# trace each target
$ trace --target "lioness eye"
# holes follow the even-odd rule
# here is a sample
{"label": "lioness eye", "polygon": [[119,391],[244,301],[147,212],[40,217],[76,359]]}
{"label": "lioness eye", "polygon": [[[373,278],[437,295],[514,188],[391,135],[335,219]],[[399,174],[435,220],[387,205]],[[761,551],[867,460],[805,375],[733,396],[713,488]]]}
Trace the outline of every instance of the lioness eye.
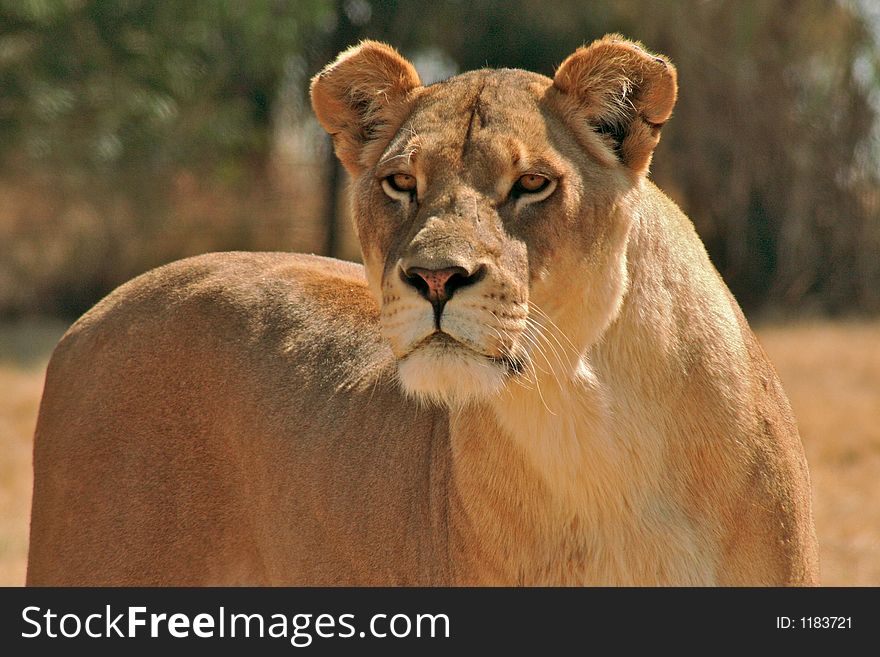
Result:
{"label": "lioness eye", "polygon": [[413,175],[398,173],[389,176],[385,179],[393,190],[400,192],[410,192],[415,191],[417,184],[416,179]]}
{"label": "lioness eye", "polygon": [[515,196],[522,194],[532,194],[540,192],[546,189],[550,185],[551,180],[544,176],[536,174],[525,174],[520,177],[514,185],[512,191]]}

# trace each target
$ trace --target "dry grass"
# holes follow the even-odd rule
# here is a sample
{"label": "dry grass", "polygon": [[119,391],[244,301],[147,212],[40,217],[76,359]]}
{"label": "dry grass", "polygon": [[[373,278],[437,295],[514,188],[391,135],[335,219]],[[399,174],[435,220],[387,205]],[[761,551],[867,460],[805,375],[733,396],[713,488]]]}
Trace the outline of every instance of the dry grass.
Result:
{"label": "dry grass", "polygon": [[880,322],[839,324],[821,323],[758,330],[762,343],[776,367],[796,414],[812,475],[815,519],[819,541],[823,585],[880,586]]}
{"label": "dry grass", "polygon": [[26,564],[32,476],[32,436],[35,426],[45,367],[50,351],[65,329],[63,323],[45,322],[22,322],[11,325],[0,325],[0,585],[23,585]]}
{"label": "dry grass", "polygon": [[[827,585],[880,585],[880,323],[832,323],[825,322],[783,327],[766,327],[757,332],[781,376],[797,415],[813,478],[816,523],[820,541],[823,583]],[[64,328],[57,323],[28,323],[0,327],[0,585],[21,585],[24,580],[31,484],[31,443],[47,355]]]}

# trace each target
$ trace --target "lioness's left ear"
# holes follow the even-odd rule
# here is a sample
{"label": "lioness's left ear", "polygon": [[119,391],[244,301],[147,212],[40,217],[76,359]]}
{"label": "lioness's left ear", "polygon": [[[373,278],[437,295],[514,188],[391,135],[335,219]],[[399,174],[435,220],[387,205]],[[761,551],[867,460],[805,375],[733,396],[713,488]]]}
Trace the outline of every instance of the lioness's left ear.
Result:
{"label": "lioness's left ear", "polygon": [[608,35],[588,46],[580,48],[562,63],[555,74],[554,87],[570,98],[576,108],[575,114],[587,121],[594,130],[605,137],[622,162],[640,176],[647,171],[653,151],[659,140],[661,128],[671,115],[677,93],[677,76],[675,68],[666,58],[649,53],[640,44],[626,40],[618,35]]}
{"label": "lioness's left ear", "polygon": [[337,155],[349,172],[355,175],[377,158],[382,147],[393,135],[411,111],[411,92],[422,85],[415,68],[393,48],[380,42],[366,41],[345,51],[313,78],[311,85],[311,96],[313,108],[321,125],[332,137]]}

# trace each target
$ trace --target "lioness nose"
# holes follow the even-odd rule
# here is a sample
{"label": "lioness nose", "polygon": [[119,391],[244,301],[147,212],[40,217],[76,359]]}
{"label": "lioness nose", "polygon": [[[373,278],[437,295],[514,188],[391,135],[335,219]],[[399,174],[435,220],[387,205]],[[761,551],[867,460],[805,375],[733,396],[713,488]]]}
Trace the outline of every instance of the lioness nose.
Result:
{"label": "lioness nose", "polygon": [[485,267],[480,266],[474,273],[469,273],[464,267],[450,267],[439,269],[428,269],[417,267],[411,267],[402,271],[403,280],[417,290],[422,296],[433,304],[442,304],[449,300],[456,290],[476,283],[482,276]]}

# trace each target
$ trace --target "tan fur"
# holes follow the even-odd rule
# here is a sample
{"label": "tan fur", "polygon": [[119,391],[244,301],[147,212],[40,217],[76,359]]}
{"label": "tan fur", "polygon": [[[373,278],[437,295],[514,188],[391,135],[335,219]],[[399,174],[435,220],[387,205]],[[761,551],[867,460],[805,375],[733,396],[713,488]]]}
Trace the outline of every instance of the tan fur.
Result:
{"label": "tan fur", "polygon": [[[353,207],[366,268],[333,260],[288,254],[217,254],[186,260],[153,271],[118,289],[75,324],[59,344],[50,365],[36,434],[34,503],[28,580],[29,584],[424,584],[775,585],[816,583],[817,559],[807,468],[794,421],[780,383],[686,217],[644,177],[662,124],[669,118],[676,94],[675,69],[637,44],[612,35],[576,52],[562,64],[554,80],[520,70],[476,71],[424,88],[409,63],[385,45],[368,42],[346,52],[312,81],[313,105],[353,179]],[[439,317],[401,273],[410,267],[481,272],[449,300]],[[507,196],[524,173],[550,179],[545,196]],[[416,196],[389,189],[382,180],[397,173],[416,177]]]}

